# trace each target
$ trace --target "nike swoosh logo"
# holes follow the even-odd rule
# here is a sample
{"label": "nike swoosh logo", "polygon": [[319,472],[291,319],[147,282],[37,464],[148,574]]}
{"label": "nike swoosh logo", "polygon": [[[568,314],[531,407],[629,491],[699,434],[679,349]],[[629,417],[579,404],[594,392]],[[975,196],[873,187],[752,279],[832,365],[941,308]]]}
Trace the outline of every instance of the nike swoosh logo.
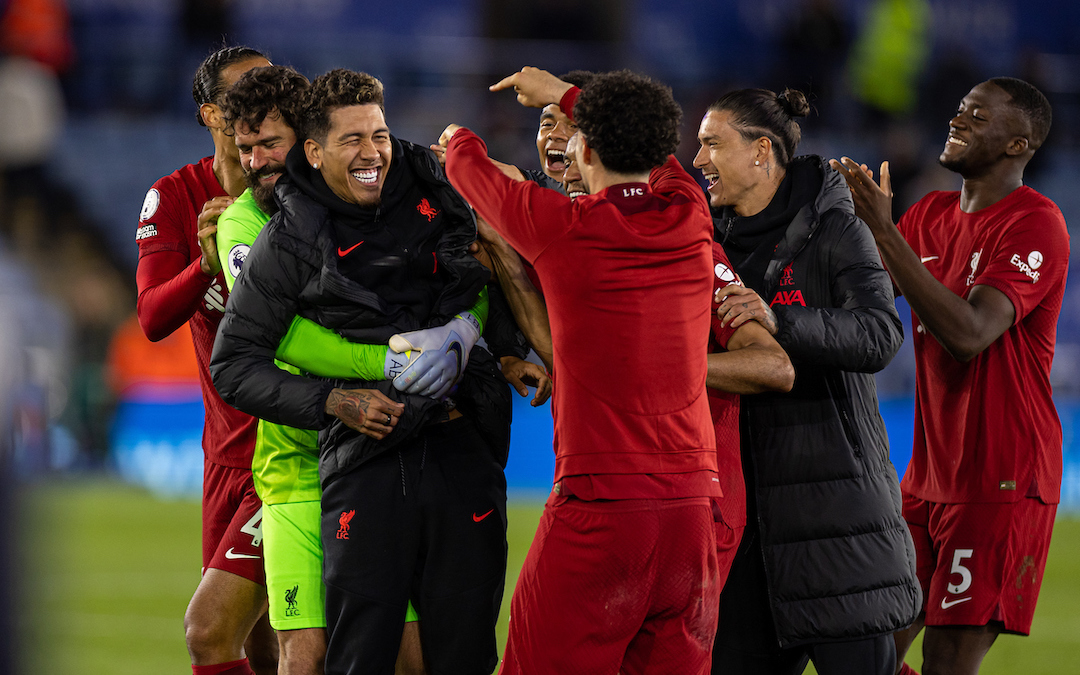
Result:
{"label": "nike swoosh logo", "polygon": [[942,599],[941,606],[942,609],[947,609],[953,606],[967,601],[973,598],[969,596],[951,601],[949,601],[945,598]]}
{"label": "nike swoosh logo", "polygon": [[463,351],[462,346],[458,341],[452,342],[447,350],[447,353],[454,352],[457,358],[457,372],[460,374],[463,368]]}
{"label": "nike swoosh logo", "polygon": [[233,548],[231,548],[225,552],[225,557],[232,560],[243,559],[258,559],[261,557],[257,555],[242,554],[240,553],[235,553]]}
{"label": "nike swoosh logo", "polygon": [[475,512],[472,516],[473,520],[478,523],[482,521],[492,513],[494,509],[492,509],[487,512],[483,514],[478,516]]}
{"label": "nike swoosh logo", "polygon": [[347,255],[360,245],[365,242],[361,241],[344,250],[338,247],[338,253],[339,257],[344,257]]}
{"label": "nike swoosh logo", "polygon": [[929,261],[939,259],[939,256],[924,256],[926,257],[921,257],[921,262],[924,264]]}

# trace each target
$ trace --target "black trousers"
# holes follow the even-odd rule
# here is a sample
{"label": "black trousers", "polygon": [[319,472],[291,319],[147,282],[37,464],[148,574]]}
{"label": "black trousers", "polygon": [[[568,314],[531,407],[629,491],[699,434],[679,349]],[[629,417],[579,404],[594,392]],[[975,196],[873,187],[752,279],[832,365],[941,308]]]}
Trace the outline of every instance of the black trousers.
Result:
{"label": "black trousers", "polygon": [[429,674],[489,674],[496,667],[497,655],[494,629],[503,592],[506,564],[506,485],[503,471],[469,419],[462,418],[426,427],[414,438],[356,468],[327,486],[322,497],[322,529],[327,620],[326,675],[393,673],[408,600],[412,600],[420,618],[421,642]]}
{"label": "black trousers", "polygon": [[840,642],[823,642],[782,649],[779,645],[769,604],[762,551],[756,525],[751,514],[721,597],[718,633],[714,647],[712,672],[717,675],[800,675],[811,659],[819,675],[893,675],[896,661],[895,645],[891,634]]}

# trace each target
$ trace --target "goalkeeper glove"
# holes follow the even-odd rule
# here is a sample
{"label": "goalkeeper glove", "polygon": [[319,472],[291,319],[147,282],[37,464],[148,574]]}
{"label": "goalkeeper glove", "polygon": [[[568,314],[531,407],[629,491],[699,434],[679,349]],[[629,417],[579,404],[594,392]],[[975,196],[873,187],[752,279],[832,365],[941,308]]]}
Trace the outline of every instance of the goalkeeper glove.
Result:
{"label": "goalkeeper glove", "polygon": [[[406,393],[427,396],[437,399],[443,398],[462,377],[472,348],[480,337],[480,324],[471,312],[463,312],[443,326],[394,335],[389,340],[390,351],[409,359],[408,365],[393,379],[394,387]],[[407,355],[411,353],[420,353],[415,358]]]}

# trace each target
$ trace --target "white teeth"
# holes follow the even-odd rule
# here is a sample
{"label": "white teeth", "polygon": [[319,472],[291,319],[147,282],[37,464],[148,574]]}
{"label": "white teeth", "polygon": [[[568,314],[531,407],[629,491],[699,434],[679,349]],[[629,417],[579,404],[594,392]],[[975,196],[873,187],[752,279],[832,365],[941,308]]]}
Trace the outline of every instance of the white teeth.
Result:
{"label": "white teeth", "polygon": [[377,182],[378,174],[378,169],[372,169],[368,170],[355,170],[351,172],[352,177],[358,181],[365,184],[373,184]]}

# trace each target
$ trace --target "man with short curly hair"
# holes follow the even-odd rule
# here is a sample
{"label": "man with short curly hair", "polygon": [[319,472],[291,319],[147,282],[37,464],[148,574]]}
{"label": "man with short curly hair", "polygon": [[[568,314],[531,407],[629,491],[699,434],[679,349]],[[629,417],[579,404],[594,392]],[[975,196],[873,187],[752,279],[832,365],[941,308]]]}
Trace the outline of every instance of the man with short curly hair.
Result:
{"label": "man with short curly hair", "polygon": [[[707,673],[720,593],[712,497],[720,497],[714,435],[705,387],[712,286],[712,224],[702,191],[674,158],[681,112],[667,87],[627,71],[599,74],[581,90],[534,68],[527,68],[492,87],[516,87],[520,102],[537,108],[557,102],[581,127],[567,148],[567,158],[578,166],[590,194],[574,199],[506,176],[487,158],[485,143],[470,131],[451,124],[443,134],[451,182],[492,226],[538,270],[547,298],[554,349],[555,484],[513,596],[509,639],[501,673],[546,672]],[[530,82],[538,77],[552,85],[535,94]]]}

